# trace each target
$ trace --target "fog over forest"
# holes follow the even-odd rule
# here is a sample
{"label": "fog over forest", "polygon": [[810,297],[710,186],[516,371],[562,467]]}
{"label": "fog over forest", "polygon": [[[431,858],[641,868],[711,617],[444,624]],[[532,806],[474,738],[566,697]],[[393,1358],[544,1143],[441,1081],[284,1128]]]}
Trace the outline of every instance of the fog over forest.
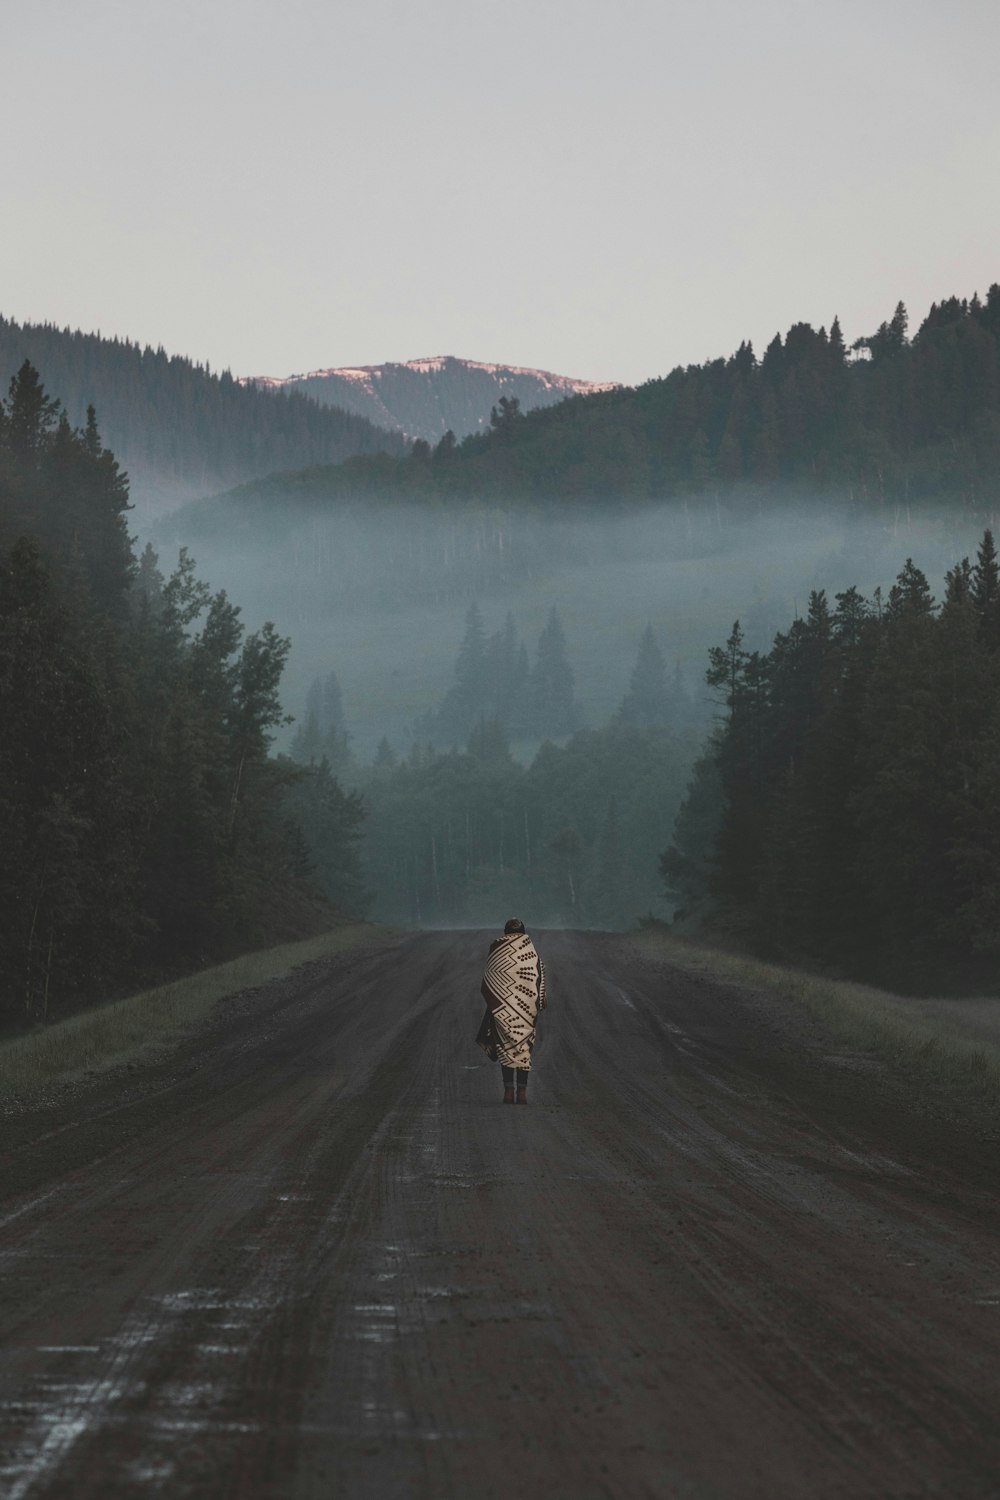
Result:
{"label": "fog over forest", "polygon": [[[26,1012],[85,986],[99,959],[116,978],[144,976],[315,926],[321,911],[418,925],[489,923],[505,908],[547,926],[629,928],[646,913],[732,933],[757,950],[911,984],[917,950],[924,971],[975,977],[1000,944],[991,922],[1000,822],[992,807],[1000,713],[1000,572],[992,536],[1000,445],[1000,283],[985,295],[934,303],[911,338],[905,306],[848,350],[841,328],[795,324],[759,357],[745,339],[730,357],[527,413],[502,396],[481,433],[384,452],[358,450],[338,464],[312,462],[300,405],[273,399],[274,430],[258,476],[157,519],[140,471],[131,490],[91,405],[78,429],[26,355],[11,382],[0,422],[0,537],[8,551],[10,640],[35,632],[12,701],[24,724],[8,774],[17,809],[37,796],[49,820],[11,846],[9,902],[30,972]],[[152,357],[147,374],[165,379],[195,420],[185,472],[218,473],[221,453],[242,454],[254,417],[233,384]],[[89,344],[46,333],[68,379]],[[883,868],[903,826],[913,834],[888,894]],[[43,773],[26,747],[64,735]],[[275,473],[271,466],[289,444],[307,464]],[[90,717],[63,700],[65,682],[75,682]],[[117,817],[123,824],[110,862],[104,848]],[[49,713],[31,672],[62,705]],[[25,902],[22,867],[38,895]]]}
{"label": "fog over forest", "polygon": [[342,689],[345,720],[356,754],[368,759],[384,735],[403,754],[412,743],[416,723],[440,700],[450,685],[470,601],[480,605],[487,634],[502,628],[508,611],[531,654],[553,605],[560,611],[582,724],[598,728],[622,703],[643,631],[651,625],[671,673],[678,664],[695,724],[708,725],[715,709],[704,676],[709,648],[723,640],[738,617],[749,649],[765,650],[816,588],[834,594],[854,584],[865,594],[888,589],[907,556],[926,572],[935,588],[958,556],[973,553],[989,515],[928,510],[916,516],[895,508],[875,517],[825,497],[804,495],[797,506],[784,494],[770,507],[758,497],[749,520],[710,500],[623,512],[617,504],[582,517],[466,508],[446,513],[415,507],[357,505],[318,515],[297,515],[293,509],[239,523],[231,510],[226,527],[206,524],[196,508],[182,510],[149,533],[164,569],[172,566],[179,546],[189,546],[200,576],[238,602],[250,629],[270,619],[293,643],[281,690],[286,711],[300,720],[312,680],[334,670]]}

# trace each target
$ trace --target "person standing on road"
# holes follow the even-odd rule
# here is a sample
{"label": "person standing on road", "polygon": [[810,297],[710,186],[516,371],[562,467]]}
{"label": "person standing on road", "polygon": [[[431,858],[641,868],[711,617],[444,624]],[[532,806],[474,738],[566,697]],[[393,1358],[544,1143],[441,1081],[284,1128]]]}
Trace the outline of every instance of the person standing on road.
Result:
{"label": "person standing on road", "polygon": [[[481,989],[487,1008],[476,1040],[491,1059],[501,1064],[504,1087],[503,1104],[527,1104],[527,1087],[538,1016],[546,1003],[544,966],[520,918],[511,918],[506,922],[503,935],[491,943]],[[515,1071],[517,1088],[515,1101]]]}

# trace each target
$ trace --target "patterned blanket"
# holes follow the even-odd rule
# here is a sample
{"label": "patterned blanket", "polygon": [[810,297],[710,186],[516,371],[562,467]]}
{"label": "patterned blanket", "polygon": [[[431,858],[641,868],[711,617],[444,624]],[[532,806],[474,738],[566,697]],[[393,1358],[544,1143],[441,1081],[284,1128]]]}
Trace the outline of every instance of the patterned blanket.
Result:
{"label": "patterned blanket", "polygon": [[544,967],[529,936],[521,933],[503,936],[492,943],[481,988],[487,1011],[476,1040],[490,1058],[507,1066],[529,1071],[538,1015],[546,1004]]}

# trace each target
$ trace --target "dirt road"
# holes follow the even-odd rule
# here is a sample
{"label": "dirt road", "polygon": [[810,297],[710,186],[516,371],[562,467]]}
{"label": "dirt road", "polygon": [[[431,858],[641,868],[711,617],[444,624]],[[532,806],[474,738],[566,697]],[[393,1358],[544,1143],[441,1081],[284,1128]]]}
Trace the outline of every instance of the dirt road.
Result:
{"label": "dirt road", "polygon": [[940,1496],[953,1500],[1000,1495],[1000,1247],[995,1135],[860,1058],[832,1056],[821,1035],[760,998],[674,970],[615,937],[537,933],[552,992],[526,1109],[500,1106],[499,1070],[473,1048],[485,933],[427,933],[356,951],[226,1003],[209,1030],[158,1067],[111,1077],[0,1119],[3,1195],[0,1205],[0,1495],[105,1500],[138,1496],[327,1500],[337,1497],[715,1497],[759,1500]]}

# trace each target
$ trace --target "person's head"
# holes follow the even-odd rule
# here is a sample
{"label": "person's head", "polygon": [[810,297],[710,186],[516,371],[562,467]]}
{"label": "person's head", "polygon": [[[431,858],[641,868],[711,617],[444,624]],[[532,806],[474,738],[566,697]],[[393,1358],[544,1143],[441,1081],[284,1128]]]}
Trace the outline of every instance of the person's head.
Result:
{"label": "person's head", "polygon": [[525,933],[525,927],[523,921],[515,916],[506,921],[504,928],[504,935],[517,935]]}

